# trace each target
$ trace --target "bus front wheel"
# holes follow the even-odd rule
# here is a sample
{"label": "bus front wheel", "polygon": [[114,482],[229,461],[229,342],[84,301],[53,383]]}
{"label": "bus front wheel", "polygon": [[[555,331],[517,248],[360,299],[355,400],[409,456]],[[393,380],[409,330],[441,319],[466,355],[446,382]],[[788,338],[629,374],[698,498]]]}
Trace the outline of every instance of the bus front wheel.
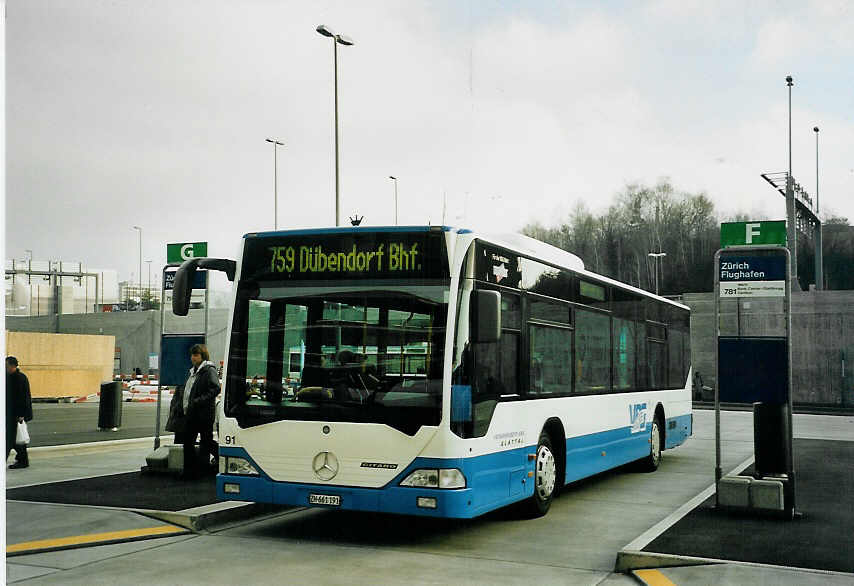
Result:
{"label": "bus front wheel", "polygon": [[525,503],[526,514],[530,517],[540,517],[547,514],[556,491],[557,483],[557,466],[551,440],[548,434],[544,430],[539,438],[536,454],[534,476],[534,494]]}

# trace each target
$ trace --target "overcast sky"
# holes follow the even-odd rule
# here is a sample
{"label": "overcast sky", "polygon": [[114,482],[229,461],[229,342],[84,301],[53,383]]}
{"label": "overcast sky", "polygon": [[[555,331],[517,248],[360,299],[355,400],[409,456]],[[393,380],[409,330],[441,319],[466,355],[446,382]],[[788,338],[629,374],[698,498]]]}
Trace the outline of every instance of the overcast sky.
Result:
{"label": "overcast sky", "polygon": [[792,74],[793,176],[814,196],[816,175],[814,126],[819,126],[821,210],[854,219],[854,5],[850,1],[736,2],[673,0],[642,2],[378,1],[374,2],[8,0],[6,20],[6,258],[60,259],[118,271],[122,280],[138,270],[137,225],[143,228],[143,260],[164,264],[167,242],[209,241],[209,255],[234,257],[243,233],[273,228],[273,154],[267,136],[286,142],[278,156],[279,228],[334,226],[333,76],[332,41],[314,32],[320,23],[355,40],[355,46],[339,47],[340,153],[342,223],[357,212],[370,226],[394,223],[394,189],[388,175],[398,176],[400,224],[440,224],[446,197],[445,223],[498,231],[517,230],[532,220],[554,225],[581,200],[598,212],[629,182],[651,184],[667,176],[678,190],[707,193],[721,213],[784,218],[784,200],[759,175],[788,168],[786,75]]}

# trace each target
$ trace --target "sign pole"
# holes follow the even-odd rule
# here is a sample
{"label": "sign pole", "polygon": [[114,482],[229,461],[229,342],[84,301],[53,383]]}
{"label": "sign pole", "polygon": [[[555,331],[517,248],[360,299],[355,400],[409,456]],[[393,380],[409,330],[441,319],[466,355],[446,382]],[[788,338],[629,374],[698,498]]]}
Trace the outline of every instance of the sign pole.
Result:
{"label": "sign pole", "polygon": [[204,336],[205,344],[208,345],[207,333],[208,335],[209,315],[209,288],[210,272],[205,270],[205,302],[204,325]]}
{"label": "sign pole", "polygon": [[179,263],[167,263],[163,268],[161,273],[160,318],[160,341],[158,355],[158,377],[157,400],[155,430],[154,449],[157,450],[160,446],[161,419],[162,409],[162,389],[165,388],[163,384],[163,338],[165,331],[165,324],[164,315],[166,302],[167,280],[167,269],[179,266]]}
{"label": "sign pole", "polygon": [[[788,426],[788,458],[787,465],[788,481],[786,486],[789,492],[788,506],[790,506],[789,516],[793,519],[797,516],[795,501],[795,471],[793,445],[793,373],[793,356],[791,339],[792,325],[791,303],[792,285],[791,272],[786,278],[786,299],[785,303],[786,319],[787,352],[788,364],[787,368],[788,390],[787,414]],[[786,267],[791,267],[792,259],[787,257]],[[787,248],[785,256],[790,257],[790,252]]]}
{"label": "sign pole", "polygon": [[714,261],[716,269],[715,274],[714,288],[715,306],[715,342],[714,346],[715,350],[715,378],[714,393],[715,415],[715,446],[716,454],[715,477],[715,504],[716,508],[720,507],[719,495],[720,491],[720,482],[722,477],[721,456],[721,444],[720,437],[721,433],[720,416],[720,388],[719,347],[718,340],[720,336],[720,297],[719,293],[720,281],[720,272],[718,269],[721,250],[717,250]]}
{"label": "sign pole", "polygon": [[160,431],[162,396],[162,379],[161,375],[162,371],[162,339],[164,331],[165,284],[166,278],[166,266],[162,268],[161,281],[161,293],[160,297],[161,301],[160,314],[160,342],[158,350],[158,380],[157,395],[156,418],[155,428],[154,449],[157,450],[160,446]]}

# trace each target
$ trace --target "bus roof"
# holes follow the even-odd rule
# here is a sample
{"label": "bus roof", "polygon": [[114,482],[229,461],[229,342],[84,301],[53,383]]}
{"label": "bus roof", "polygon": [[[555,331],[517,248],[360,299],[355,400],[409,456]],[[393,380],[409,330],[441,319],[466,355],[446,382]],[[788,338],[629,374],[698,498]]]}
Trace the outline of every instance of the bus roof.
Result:
{"label": "bus roof", "polygon": [[576,255],[554,246],[518,233],[508,233],[504,234],[483,234],[475,236],[492,244],[504,247],[556,266],[572,270],[581,275],[590,277],[613,286],[677,306],[684,309],[691,309],[685,305],[670,299],[656,295],[650,292],[585,269],[582,259]]}
{"label": "bus roof", "polygon": [[581,258],[574,254],[554,246],[519,233],[506,233],[504,234],[484,234],[476,236],[492,244],[498,245],[557,266],[577,271],[583,271],[585,267]]}

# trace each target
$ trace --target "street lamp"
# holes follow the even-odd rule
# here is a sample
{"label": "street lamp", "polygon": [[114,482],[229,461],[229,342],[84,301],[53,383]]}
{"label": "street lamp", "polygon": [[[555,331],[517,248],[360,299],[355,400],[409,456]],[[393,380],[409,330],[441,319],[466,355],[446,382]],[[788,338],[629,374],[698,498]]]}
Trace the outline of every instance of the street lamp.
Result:
{"label": "street lamp", "polygon": [[267,138],[265,141],[273,145],[274,159],[274,230],[277,229],[277,156],[277,146],[285,146],[284,143],[276,139]]}
{"label": "street lamp", "polygon": [[812,130],[815,132],[816,142],[816,214],[818,214],[820,210],[819,201],[819,154],[818,143],[819,127],[815,126]]}
{"label": "street lamp", "polygon": [[144,261],[148,264],[148,270],[147,293],[147,299],[149,303],[149,310],[151,307],[151,266],[152,260],[148,260]]}
{"label": "street lamp", "polygon": [[793,85],[793,80],[791,76],[786,76],[788,91],[788,172],[786,186],[787,241],[790,253],[790,280],[793,285],[798,284],[797,275],[797,252],[796,229],[796,215],[794,191],[794,181],[792,175],[792,142],[791,97],[791,89]]}
{"label": "street lamp", "polygon": [[815,133],[816,141],[816,208],[815,212],[816,222],[816,227],[814,231],[815,249],[815,286],[816,290],[823,290],[823,257],[822,234],[822,226],[820,217],[819,194],[819,165],[818,142],[819,129],[816,125],[813,129]]}
{"label": "street lamp", "polygon": [[655,258],[655,292],[657,296],[659,293],[659,273],[661,258],[667,256],[667,253],[662,252],[654,253],[650,252],[647,256]]}
{"label": "street lamp", "polygon": [[316,29],[319,34],[333,39],[334,79],[334,103],[335,151],[335,216],[336,226],[340,226],[340,217],[339,213],[340,205],[339,157],[338,104],[338,87],[337,64],[337,45],[341,44],[346,46],[350,46],[354,44],[353,40],[343,35],[337,34],[321,23]]}
{"label": "street lamp", "polygon": [[139,263],[138,267],[139,269],[138,276],[140,295],[140,302],[138,307],[138,311],[142,311],[141,294],[141,274],[142,254],[142,250],[141,239],[142,231],[141,227],[137,226],[133,226],[133,229],[138,231],[139,239]]}
{"label": "street lamp", "polygon": [[394,184],[394,190],[395,212],[395,225],[398,226],[398,182],[397,178],[393,176],[389,176],[389,179],[393,180]]}

